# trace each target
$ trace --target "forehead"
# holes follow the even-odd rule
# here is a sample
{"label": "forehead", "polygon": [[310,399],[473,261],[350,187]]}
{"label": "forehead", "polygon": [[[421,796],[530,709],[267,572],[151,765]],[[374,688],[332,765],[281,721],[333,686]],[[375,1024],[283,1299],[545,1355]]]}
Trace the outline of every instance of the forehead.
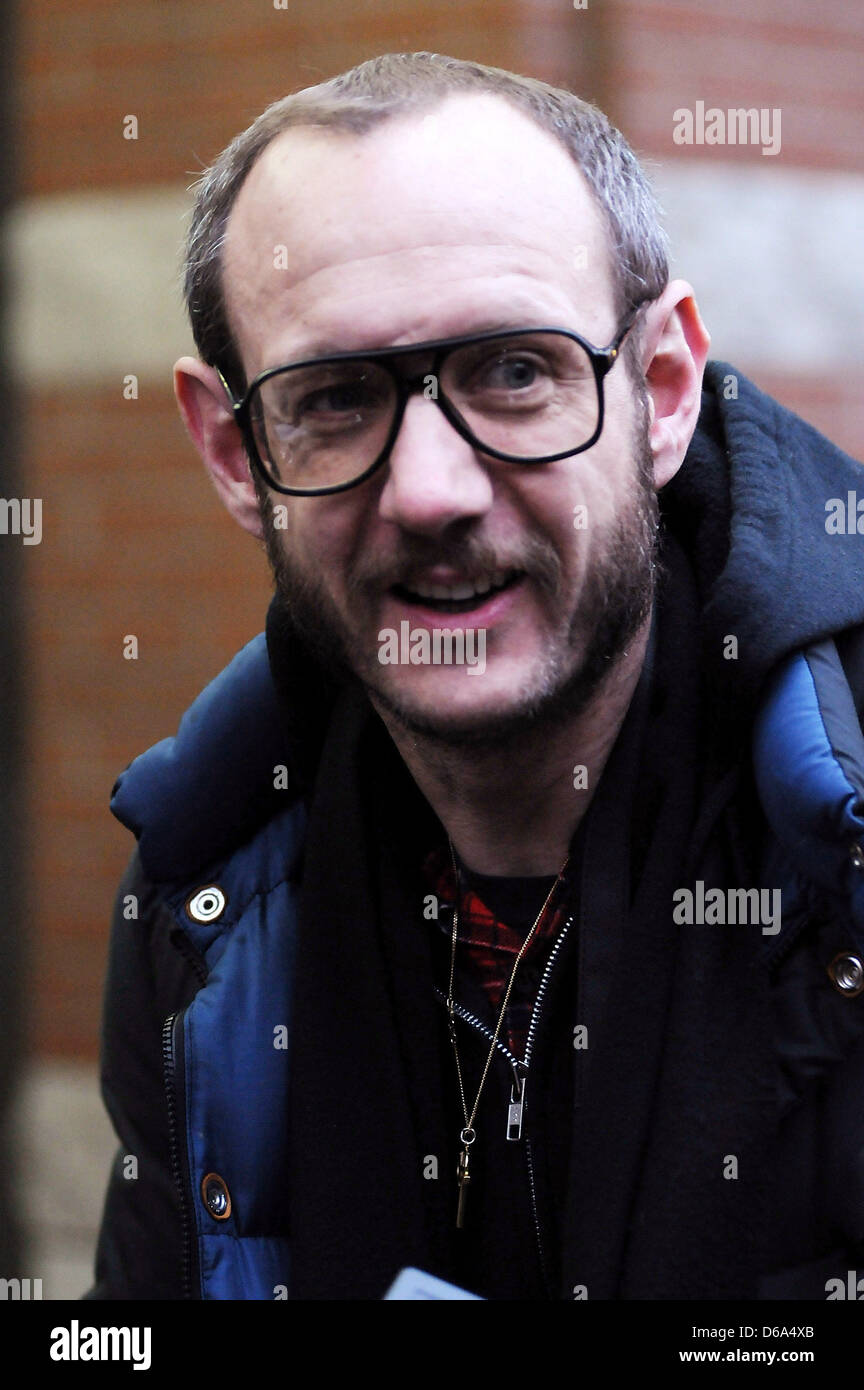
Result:
{"label": "forehead", "polygon": [[604,222],[584,178],[560,142],[501,98],[475,94],[451,97],[427,113],[391,119],[361,136],[306,127],[287,131],[271,142],[248,175],[229,218],[223,255],[223,281],[229,317],[249,371],[309,353],[406,343],[512,323],[556,322],[602,336],[611,331],[611,273]]}

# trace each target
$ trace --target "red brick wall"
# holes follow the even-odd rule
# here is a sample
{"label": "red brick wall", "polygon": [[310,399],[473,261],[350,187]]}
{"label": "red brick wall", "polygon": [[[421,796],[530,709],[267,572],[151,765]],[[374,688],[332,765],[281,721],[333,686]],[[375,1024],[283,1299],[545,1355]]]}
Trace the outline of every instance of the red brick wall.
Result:
{"label": "red brick wall", "polygon": [[[518,59],[510,36],[518,3],[451,0],[386,0],[291,0],[286,9],[275,10],[270,0],[140,0],[125,6],[114,0],[27,0],[22,4],[28,189],[40,192],[79,187],[137,185],[144,182],[181,180],[210,159],[269,102],[381,52],[425,48],[506,66]],[[139,118],[139,138],[135,143],[122,139],[122,118],[131,112]]]}
{"label": "red brick wall", "polygon": [[[860,138],[864,49],[864,8],[852,0],[839,0],[829,5],[815,5],[809,0],[724,0],[724,4],[707,5],[691,0],[644,5],[635,0],[617,0],[609,5],[617,21],[616,86],[620,96],[619,120],[625,121],[630,139],[646,150],[670,153],[671,112],[677,107],[693,107],[700,98],[708,105],[782,108],[784,162],[817,168],[864,170],[864,150]],[[750,146],[728,151],[729,157],[762,161],[760,149]],[[685,147],[679,154],[697,156],[703,151]]]}
{"label": "red brick wall", "polygon": [[[641,151],[666,157],[695,158],[705,151],[672,145],[672,111],[704,99],[707,105],[783,108],[783,160],[803,167],[864,170],[864,148],[860,139],[864,50],[864,7],[855,0],[834,0],[827,6],[809,0],[726,0],[721,4],[707,4],[702,0],[589,0],[585,11],[558,0],[534,0],[524,8],[531,17],[523,50],[545,80],[576,85],[581,95],[598,102]],[[728,152],[734,158],[761,161],[760,150],[744,147]]]}

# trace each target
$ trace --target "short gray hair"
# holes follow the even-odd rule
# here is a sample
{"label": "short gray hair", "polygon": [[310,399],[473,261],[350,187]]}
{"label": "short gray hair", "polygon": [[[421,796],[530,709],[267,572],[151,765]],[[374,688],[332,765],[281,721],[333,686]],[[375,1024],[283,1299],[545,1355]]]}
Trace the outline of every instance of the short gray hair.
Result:
{"label": "short gray hair", "polygon": [[[261,153],[282,132],[295,127],[319,127],[361,135],[393,116],[430,109],[457,91],[500,95],[560,141],[583,174],[604,217],[609,235],[616,311],[619,317],[660,295],[668,282],[668,249],[655,195],[628,142],[598,108],[563,89],[497,68],[427,52],[381,55],[327,81],[276,101],[228,145],[195,185],[196,198],[186,245],[183,293],[200,358],[220,370],[236,395],[245,390],[245,374],[229,324],[222,282],[222,252],[228,219],[243,182]],[[638,334],[630,333],[626,344],[631,362]]]}

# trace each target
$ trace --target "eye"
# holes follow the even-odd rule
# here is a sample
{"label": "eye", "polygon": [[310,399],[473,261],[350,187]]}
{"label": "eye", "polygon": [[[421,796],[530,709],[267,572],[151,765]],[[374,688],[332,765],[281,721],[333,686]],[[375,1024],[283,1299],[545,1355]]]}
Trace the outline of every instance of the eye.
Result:
{"label": "eye", "polygon": [[278,430],[284,433],[300,429],[315,430],[354,427],[379,418],[387,410],[393,389],[388,377],[373,364],[365,362],[315,364],[296,370],[288,368],[263,381],[250,410],[253,421],[257,418],[266,431]]}
{"label": "eye", "polygon": [[490,387],[508,390],[518,390],[527,388],[534,384],[541,371],[541,366],[535,360],[524,354],[513,354],[491,363],[482,380],[484,384]]}
{"label": "eye", "polygon": [[363,379],[332,383],[307,393],[295,403],[295,412],[298,423],[307,417],[330,418],[352,414],[359,415],[373,410],[381,404],[380,394],[371,383]]}
{"label": "eye", "polygon": [[561,349],[541,336],[522,335],[514,340],[489,342],[470,345],[455,355],[451,365],[451,384],[458,394],[477,401],[488,395],[490,405],[496,400],[502,406],[506,396],[515,404],[517,396],[524,405],[541,390],[546,390],[560,368]]}
{"label": "eye", "polygon": [[497,344],[467,356],[459,363],[455,383],[456,396],[478,408],[535,407],[543,403],[549,395],[555,376],[555,367],[544,353],[523,343],[504,346]]}

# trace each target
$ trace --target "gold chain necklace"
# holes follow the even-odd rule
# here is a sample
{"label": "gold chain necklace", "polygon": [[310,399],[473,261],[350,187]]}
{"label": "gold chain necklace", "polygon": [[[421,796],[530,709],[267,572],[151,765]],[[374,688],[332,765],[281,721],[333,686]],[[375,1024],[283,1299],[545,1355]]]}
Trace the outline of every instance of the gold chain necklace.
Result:
{"label": "gold chain necklace", "polygon": [[453,1049],[464,1120],[464,1126],[460,1133],[461,1150],[457,1166],[458,1196],[456,1227],[463,1229],[466,1192],[471,1180],[469,1169],[470,1149],[476,1138],[474,1124],[479,1104],[495,1051],[518,968],[564,876],[569,863],[569,854],[550,889],[538,914],[515,959],[499,1014],[492,1041],[472,1108],[469,1116],[456,1037],[453,989],[461,891],[461,879],[452,842],[448,836],[448,841],[455,882],[455,895],[447,1004],[450,1041]]}

